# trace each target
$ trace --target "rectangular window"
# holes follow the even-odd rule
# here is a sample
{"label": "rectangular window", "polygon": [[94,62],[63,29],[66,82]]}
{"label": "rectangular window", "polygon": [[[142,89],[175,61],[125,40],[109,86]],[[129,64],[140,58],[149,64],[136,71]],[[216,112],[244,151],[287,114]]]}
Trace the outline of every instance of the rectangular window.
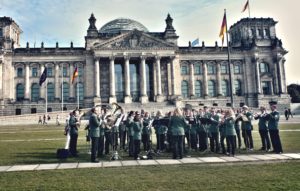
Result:
{"label": "rectangular window", "polygon": [[271,89],[270,85],[271,87],[270,82],[266,81],[264,81],[262,82],[262,86],[263,94],[266,95],[270,95],[271,93]]}
{"label": "rectangular window", "polygon": [[208,65],[207,69],[207,73],[210,74],[215,74],[216,72],[215,73],[215,69],[214,65]]}
{"label": "rectangular window", "polygon": [[83,67],[78,67],[78,75],[79,77],[83,77]]}
{"label": "rectangular window", "polygon": [[48,67],[50,68],[47,68],[47,77],[49,77],[53,76],[53,71],[52,67]]}
{"label": "rectangular window", "polygon": [[239,65],[234,65],[234,73],[236,74],[240,74],[241,72],[241,66]]}
{"label": "rectangular window", "polygon": [[38,69],[34,67],[33,69],[32,67],[32,77],[37,77],[38,75],[37,70]]}
{"label": "rectangular window", "polygon": [[188,67],[189,66],[181,66],[181,74],[184,75],[188,75],[189,74]]}
{"label": "rectangular window", "polygon": [[195,75],[199,75],[202,74],[202,68],[201,64],[196,64],[194,68],[195,72]]}
{"label": "rectangular window", "polygon": [[23,68],[18,68],[17,71],[17,77],[23,77]]}
{"label": "rectangular window", "polygon": [[63,66],[63,76],[66,77],[67,75],[67,67],[65,66]]}
{"label": "rectangular window", "polygon": [[225,64],[221,65],[221,74],[228,74],[228,69],[227,65],[223,65]]}

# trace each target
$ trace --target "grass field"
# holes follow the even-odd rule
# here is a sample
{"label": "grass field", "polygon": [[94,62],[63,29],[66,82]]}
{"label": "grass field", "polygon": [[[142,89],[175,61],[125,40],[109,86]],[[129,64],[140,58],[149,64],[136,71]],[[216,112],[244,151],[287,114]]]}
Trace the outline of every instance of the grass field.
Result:
{"label": "grass field", "polygon": [[261,190],[265,191],[270,190],[274,191],[291,190],[299,190],[300,186],[300,162],[294,162],[267,164],[257,164],[245,165],[239,164],[231,166],[201,165],[178,165],[156,166],[123,167],[121,168],[103,168],[41,171],[27,172],[17,172],[1,173],[0,180],[0,190],[66,190],[124,190],[155,191],[166,190],[179,191],[186,190],[190,191],[209,190],[247,190],[252,191],[257,190]]}
{"label": "grass field", "polygon": [[[66,160],[61,161],[56,158],[56,149],[64,147],[66,137],[63,134],[63,126],[50,126],[32,125],[30,126],[14,126],[0,127],[0,166],[6,165],[21,164],[51,163],[64,162],[86,162],[90,160],[90,156],[87,152],[89,148],[85,139],[86,132],[82,129],[80,129],[78,144],[79,156],[78,158],[69,158]],[[283,131],[280,133],[284,152],[300,152],[300,131],[287,132]],[[254,146],[256,150],[246,154],[259,153],[264,153],[257,150],[262,146],[258,132],[253,132]],[[300,130],[300,124],[283,124],[279,127],[283,130],[291,129],[294,130]],[[198,156],[221,156],[218,154],[205,154],[196,152],[187,153],[193,157]],[[127,157],[128,154],[119,150],[119,153],[125,160],[132,159]],[[171,158],[171,153],[165,153],[158,158]],[[109,154],[100,160],[107,160],[111,159]],[[246,153],[246,151],[241,151],[241,153]],[[153,143],[157,143],[154,139]],[[153,140],[155,137],[153,134]]]}

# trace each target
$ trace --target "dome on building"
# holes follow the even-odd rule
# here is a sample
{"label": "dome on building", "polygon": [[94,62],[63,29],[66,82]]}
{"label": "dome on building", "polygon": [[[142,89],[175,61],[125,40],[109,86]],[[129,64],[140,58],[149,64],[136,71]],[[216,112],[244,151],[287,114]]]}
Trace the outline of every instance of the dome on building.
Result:
{"label": "dome on building", "polygon": [[107,23],[101,27],[99,32],[102,33],[118,33],[124,31],[130,31],[136,29],[140,31],[148,32],[148,30],[145,26],[138,22],[137,21],[125,18],[119,18],[114,20],[113,20]]}

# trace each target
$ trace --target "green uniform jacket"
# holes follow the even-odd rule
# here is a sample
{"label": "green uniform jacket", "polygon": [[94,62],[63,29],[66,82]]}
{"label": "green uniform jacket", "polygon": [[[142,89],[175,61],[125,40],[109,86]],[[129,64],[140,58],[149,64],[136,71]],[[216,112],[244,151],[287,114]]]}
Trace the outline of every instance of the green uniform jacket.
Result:
{"label": "green uniform jacket", "polygon": [[169,126],[171,126],[171,129],[172,135],[181,135],[179,136],[185,135],[184,129],[187,125],[184,118],[180,116],[172,116],[170,119]]}
{"label": "green uniform jacket", "polygon": [[146,120],[146,117],[143,121],[143,127],[142,134],[147,134],[148,135],[152,133],[151,128],[150,126],[149,128],[149,126],[151,119],[152,118],[147,118]]}
{"label": "green uniform jacket", "polygon": [[268,122],[266,117],[264,116],[259,116],[259,120],[258,124],[259,130],[268,130],[267,122]]}
{"label": "green uniform jacket", "polygon": [[226,131],[225,135],[226,133],[226,136],[234,136],[236,135],[235,126],[234,128],[235,121],[231,116],[229,119],[228,117],[225,121]]}
{"label": "green uniform jacket", "polygon": [[69,120],[70,131],[70,135],[74,135],[78,134],[78,129],[76,125],[77,120],[75,116],[72,115]]}
{"label": "green uniform jacket", "polygon": [[89,136],[92,137],[100,137],[100,129],[99,127],[101,123],[100,118],[98,118],[96,114],[93,113],[90,117],[89,122],[89,129],[90,127]]}
{"label": "green uniform jacket", "polygon": [[133,135],[133,140],[141,140],[141,136],[142,128],[143,128],[141,122],[134,122],[132,123]]}
{"label": "green uniform jacket", "polygon": [[278,126],[280,115],[278,111],[272,111],[274,112],[270,113],[270,117],[268,125],[269,130],[277,130],[278,128]]}
{"label": "green uniform jacket", "polygon": [[133,123],[133,118],[132,117],[128,117],[125,124],[126,124],[126,128],[128,133],[128,136],[133,136],[134,132],[133,133],[133,128],[132,128],[134,121]]}
{"label": "green uniform jacket", "polygon": [[252,113],[251,112],[247,112],[245,115],[248,119],[248,121],[243,121],[242,124],[242,128],[246,130],[251,130],[252,128],[252,122],[251,124],[252,118]]}
{"label": "green uniform jacket", "polygon": [[212,120],[213,118],[212,123],[210,126],[210,132],[213,133],[218,133],[218,128],[219,124],[220,116],[216,114],[217,115],[212,115]]}

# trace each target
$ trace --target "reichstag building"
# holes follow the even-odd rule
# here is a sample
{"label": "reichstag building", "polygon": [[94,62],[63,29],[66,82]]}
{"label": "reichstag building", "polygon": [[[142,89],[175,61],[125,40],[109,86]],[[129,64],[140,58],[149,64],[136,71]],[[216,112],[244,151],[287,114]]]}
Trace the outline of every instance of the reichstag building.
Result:
{"label": "reichstag building", "polygon": [[[48,111],[58,111],[62,109],[72,109],[76,107],[78,95],[81,108],[91,107],[100,103],[108,103],[117,102],[125,105],[135,102],[146,104],[152,104],[156,102],[163,102],[176,105],[190,104],[194,106],[204,105],[211,106],[230,106],[230,92],[233,91],[234,106],[238,107],[245,104],[251,107],[267,106],[270,101],[277,101],[280,107],[287,107],[290,103],[290,98],[287,93],[284,55],[288,52],[283,48],[281,40],[276,36],[275,26],[277,22],[270,18],[244,18],[232,25],[229,30],[231,45],[231,72],[232,86],[230,86],[227,47],[222,47],[216,42],[214,46],[206,46],[204,42],[198,46],[192,47],[190,43],[185,46],[178,46],[177,42],[179,37],[173,25],[173,20],[169,14],[165,20],[165,29],[161,32],[151,32],[141,23],[130,19],[122,18],[113,20],[103,25],[99,30],[96,26],[96,17],[92,14],[88,20],[89,24],[85,38],[85,47],[74,47],[72,42],[69,47],[60,47],[57,42],[55,47],[44,47],[44,42],[37,48],[27,43],[26,47],[20,48],[20,36],[22,31],[18,24],[10,17],[0,17],[0,40],[1,44],[0,61],[0,99],[1,111],[7,114],[19,114],[45,112],[46,95],[48,106]],[[39,86],[39,79],[46,66],[47,68],[47,86]],[[73,84],[71,79],[75,68],[78,68],[78,77]]]}

